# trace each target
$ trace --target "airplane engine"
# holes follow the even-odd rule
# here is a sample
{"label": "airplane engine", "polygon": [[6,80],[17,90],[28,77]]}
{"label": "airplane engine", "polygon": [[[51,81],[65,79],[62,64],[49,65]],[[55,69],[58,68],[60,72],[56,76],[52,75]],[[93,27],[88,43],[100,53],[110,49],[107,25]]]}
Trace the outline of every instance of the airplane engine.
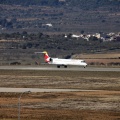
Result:
{"label": "airplane engine", "polygon": [[53,62],[53,59],[51,58],[48,60],[51,62]]}

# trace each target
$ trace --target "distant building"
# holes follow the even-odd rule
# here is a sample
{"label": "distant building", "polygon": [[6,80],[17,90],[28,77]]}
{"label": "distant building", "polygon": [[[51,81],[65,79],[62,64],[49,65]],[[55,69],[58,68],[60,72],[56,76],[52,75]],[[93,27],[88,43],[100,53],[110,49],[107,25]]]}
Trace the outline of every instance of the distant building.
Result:
{"label": "distant building", "polygon": [[49,24],[46,24],[46,26],[52,27],[53,26],[50,22]]}
{"label": "distant building", "polygon": [[46,24],[42,24],[42,26],[45,26],[52,27],[54,26],[50,23]]}
{"label": "distant building", "polygon": [[72,37],[75,38],[79,38],[81,36],[73,34]]}
{"label": "distant building", "polygon": [[96,33],[95,37],[97,37],[99,39],[101,37],[99,33]]}

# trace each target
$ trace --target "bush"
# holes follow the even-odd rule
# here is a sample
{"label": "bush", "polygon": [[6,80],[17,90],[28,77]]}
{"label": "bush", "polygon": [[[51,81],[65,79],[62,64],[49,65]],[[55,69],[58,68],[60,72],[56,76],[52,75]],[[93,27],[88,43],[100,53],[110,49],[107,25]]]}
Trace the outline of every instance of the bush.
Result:
{"label": "bush", "polygon": [[19,62],[14,62],[10,63],[10,65],[21,65],[21,63]]}

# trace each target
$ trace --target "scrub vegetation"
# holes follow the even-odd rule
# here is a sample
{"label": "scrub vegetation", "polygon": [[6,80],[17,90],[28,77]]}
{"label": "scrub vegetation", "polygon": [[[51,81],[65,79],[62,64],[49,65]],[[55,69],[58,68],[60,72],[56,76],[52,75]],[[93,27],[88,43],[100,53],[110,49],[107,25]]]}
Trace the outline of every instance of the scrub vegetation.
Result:
{"label": "scrub vegetation", "polygon": [[[81,120],[91,120],[89,119],[96,120],[102,120],[100,119],[107,120],[116,120],[120,118],[120,113],[119,115],[120,109],[119,110],[120,102],[120,76],[119,72],[100,72],[68,71],[41,71],[35,70],[37,71],[28,70],[30,71],[20,70],[0,70],[0,87],[6,87],[19,88],[23,87],[27,88],[31,87],[32,88],[44,88],[59,89],[57,88],[65,89],[69,89],[92,90],[99,90],[97,91],[66,92],[51,92],[23,94],[21,100],[21,119],[24,120],[40,120],[38,119],[45,120]],[[17,119],[18,115],[18,99],[21,93],[0,93],[0,119],[3,120],[13,120]]]}

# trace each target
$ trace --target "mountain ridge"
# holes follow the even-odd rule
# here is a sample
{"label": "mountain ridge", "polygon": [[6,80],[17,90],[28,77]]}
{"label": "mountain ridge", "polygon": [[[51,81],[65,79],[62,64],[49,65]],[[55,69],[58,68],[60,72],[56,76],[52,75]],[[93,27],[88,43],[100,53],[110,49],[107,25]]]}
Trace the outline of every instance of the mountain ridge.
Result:
{"label": "mountain ridge", "polygon": [[70,6],[77,7],[81,7],[81,9],[92,9],[97,8],[103,6],[111,6],[111,7],[115,6],[119,6],[120,4],[120,0],[24,0],[26,1],[20,0],[15,1],[17,0],[1,0],[0,3],[0,4],[13,5],[11,4],[19,5],[23,5],[27,6],[32,5],[40,5],[45,6],[43,5],[50,6]]}

